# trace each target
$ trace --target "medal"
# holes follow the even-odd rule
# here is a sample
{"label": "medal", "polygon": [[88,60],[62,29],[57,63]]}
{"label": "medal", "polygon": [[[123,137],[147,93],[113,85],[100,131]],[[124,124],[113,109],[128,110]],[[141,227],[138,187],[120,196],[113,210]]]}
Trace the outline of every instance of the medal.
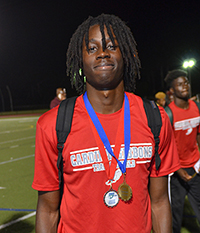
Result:
{"label": "medal", "polygon": [[110,190],[105,193],[103,198],[104,200],[104,202],[107,207],[111,207],[111,208],[115,207],[118,203],[119,201],[119,197],[118,193],[114,190],[112,188],[112,183],[110,189]]}
{"label": "medal", "polygon": [[125,201],[125,202],[130,200],[132,196],[132,190],[130,186],[126,183],[125,178],[125,173],[124,176],[124,182],[119,186],[118,190],[118,194],[121,200]]}
{"label": "medal", "polygon": [[[114,169],[116,169],[116,165],[117,163],[121,171],[124,175],[124,182],[120,185],[118,189],[118,193],[114,190],[112,188],[112,183],[110,189],[105,193],[103,198],[104,200],[105,205],[109,207],[113,207],[117,205],[119,201],[119,198],[124,201],[127,201],[131,199],[132,195],[132,190],[130,186],[125,182],[126,166],[127,160],[130,147],[130,136],[131,138],[130,129],[130,107],[128,98],[124,92],[124,103],[123,105],[121,119],[124,115],[124,139],[125,149],[124,154],[125,154],[123,162],[119,161],[117,157],[115,155],[111,147],[110,143],[104,130],[92,106],[89,101],[87,96],[87,92],[85,92],[83,96],[83,98],[85,105],[86,109],[91,120],[93,126],[96,130],[99,136],[101,143],[95,133],[95,137],[98,142],[98,145],[100,149],[102,157],[104,158],[103,161],[108,178],[112,181],[114,173]],[[115,159],[113,160],[110,166],[104,147],[105,145],[105,147],[109,153]],[[116,145],[115,152],[119,149],[120,150],[121,143],[120,145],[119,141]],[[121,129],[121,124],[118,126],[118,130]]]}

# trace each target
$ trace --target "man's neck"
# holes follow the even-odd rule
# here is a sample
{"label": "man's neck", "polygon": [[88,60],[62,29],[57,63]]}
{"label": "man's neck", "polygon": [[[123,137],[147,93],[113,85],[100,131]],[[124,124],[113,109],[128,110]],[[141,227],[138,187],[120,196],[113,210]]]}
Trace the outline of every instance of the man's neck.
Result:
{"label": "man's neck", "polygon": [[182,99],[175,97],[174,100],[175,105],[180,108],[184,109],[188,109],[189,105],[189,103],[188,99]]}
{"label": "man's neck", "polygon": [[104,114],[110,114],[115,112],[121,109],[123,104],[124,96],[124,87],[121,83],[118,87],[118,88],[111,90],[97,90],[92,87],[87,85],[87,95],[90,102],[94,110],[99,113]]}

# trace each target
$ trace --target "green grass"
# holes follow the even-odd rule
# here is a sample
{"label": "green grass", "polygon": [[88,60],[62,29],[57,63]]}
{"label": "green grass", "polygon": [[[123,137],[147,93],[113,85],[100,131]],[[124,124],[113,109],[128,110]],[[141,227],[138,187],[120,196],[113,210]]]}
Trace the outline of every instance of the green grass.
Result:
{"label": "green grass", "polygon": [[182,222],[183,230],[182,229],[181,233],[199,233],[200,231],[200,226],[197,219],[193,216],[195,216],[194,210],[193,212],[193,209],[192,209],[187,197],[186,196],[184,208],[183,223]]}
{"label": "green grass", "polygon": [[[37,198],[37,191],[33,190],[31,186],[33,180],[34,168],[35,132],[38,116],[16,117],[12,116],[7,118],[0,118],[0,210],[0,233],[34,233],[35,216],[29,217],[29,214],[34,213],[34,209],[36,208]],[[184,213],[183,226],[181,233],[195,233],[200,232],[200,229],[196,218],[188,217],[194,215],[194,214],[186,197]],[[20,221],[1,229],[2,225],[19,219],[24,216],[29,218]],[[4,211],[3,208],[8,209],[23,210],[25,211]]]}
{"label": "green grass", "polygon": [[[38,118],[37,116],[31,117],[21,117],[17,117],[7,118],[0,118],[0,188],[0,226],[27,215],[34,211],[25,211],[27,210],[33,210],[36,208],[37,196],[37,192],[32,189],[31,186],[33,178],[34,168],[34,154],[35,134],[36,122]],[[34,233],[35,216],[33,216],[21,221],[0,230],[0,232],[9,232]],[[19,209],[24,211],[3,211],[2,208],[9,209]]]}
{"label": "green grass", "polygon": [[50,109],[40,109],[36,110],[32,110],[18,111],[3,112],[0,112],[0,116],[6,116],[17,115],[21,114],[19,115],[24,114],[36,114],[34,113],[39,114],[37,113],[41,114],[49,110]]}

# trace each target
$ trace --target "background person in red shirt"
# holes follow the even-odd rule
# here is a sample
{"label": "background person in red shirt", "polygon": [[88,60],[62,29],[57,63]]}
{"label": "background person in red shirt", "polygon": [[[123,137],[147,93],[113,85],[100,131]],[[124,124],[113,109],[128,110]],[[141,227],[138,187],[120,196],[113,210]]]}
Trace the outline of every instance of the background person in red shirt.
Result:
{"label": "background person in red shirt", "polygon": [[196,103],[189,99],[189,87],[190,85],[187,76],[187,72],[180,70],[173,70],[168,73],[165,79],[170,91],[174,95],[174,100],[168,105],[169,109],[166,106],[166,110],[169,116],[173,120],[172,125],[174,133],[181,165],[181,169],[174,173],[171,178],[171,201],[173,220],[173,233],[180,233],[182,222],[183,210],[184,206],[185,196],[187,195],[190,203],[196,215],[200,224],[200,177],[199,173],[200,169],[200,157],[198,145],[200,145],[200,118],[199,109]]}
{"label": "background person in red shirt", "polygon": [[66,99],[67,93],[66,94],[66,89],[64,88],[57,88],[56,91],[56,96],[50,103],[50,109],[54,108],[55,107],[60,104],[61,101],[65,99]]}

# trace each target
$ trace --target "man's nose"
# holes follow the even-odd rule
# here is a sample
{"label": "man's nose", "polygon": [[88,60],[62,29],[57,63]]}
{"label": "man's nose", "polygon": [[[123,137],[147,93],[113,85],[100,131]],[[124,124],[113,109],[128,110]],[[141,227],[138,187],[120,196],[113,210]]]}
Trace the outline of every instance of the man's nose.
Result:
{"label": "man's nose", "polygon": [[109,58],[110,57],[110,53],[109,53],[108,49],[105,48],[103,51],[103,47],[102,50],[101,48],[98,54],[97,53],[97,58],[95,59],[99,60],[97,59],[102,59]]}

